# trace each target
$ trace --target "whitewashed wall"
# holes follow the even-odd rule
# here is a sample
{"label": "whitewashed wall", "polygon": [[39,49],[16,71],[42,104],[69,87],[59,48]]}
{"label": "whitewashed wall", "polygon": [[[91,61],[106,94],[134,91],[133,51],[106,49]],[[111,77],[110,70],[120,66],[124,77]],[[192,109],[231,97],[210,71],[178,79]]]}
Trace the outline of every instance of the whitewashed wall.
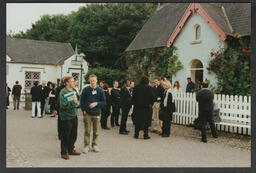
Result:
{"label": "whitewashed wall", "polygon": [[[208,66],[210,57],[210,52],[213,50],[218,50],[219,46],[224,47],[225,43],[224,43],[220,40],[219,39],[216,34],[204,20],[200,15],[196,13],[196,14],[190,17],[177,37],[173,45],[179,49],[175,52],[178,54],[179,59],[182,63],[184,66],[184,68],[176,73],[176,76],[173,76],[172,80],[173,82],[177,80],[181,83],[182,91],[185,91],[187,83],[187,82],[186,78],[190,76],[191,76],[190,71],[190,62],[194,59],[199,59],[203,64],[204,69],[204,73],[203,80],[207,79],[210,80],[212,85],[216,85],[216,79],[214,74],[213,73],[209,74],[205,67]],[[201,42],[202,43],[196,44],[191,44],[194,39],[194,26],[195,24],[199,24],[201,28],[200,38]]]}
{"label": "whitewashed wall", "polygon": [[[80,75],[80,66],[77,66],[71,65],[71,61],[74,56],[71,57],[66,60],[63,65],[51,65],[33,64],[13,63],[12,64],[11,59],[8,55],[6,56],[7,60],[7,65],[6,80],[8,84],[8,86],[12,89],[13,86],[18,79],[19,83],[23,86],[22,93],[24,93],[25,83],[25,71],[27,71],[40,72],[41,74],[40,78],[40,82],[45,81],[51,81],[55,83],[57,83],[57,79],[61,79],[60,78],[68,75],[72,75],[72,71],[74,73],[79,73]],[[88,71],[88,66],[86,61],[84,61],[83,64],[84,72],[83,77],[85,76]],[[68,68],[79,68],[79,70],[74,70],[76,69],[69,70],[69,74],[68,72]],[[20,101],[24,101],[24,97],[22,97]],[[10,101],[12,101],[11,97],[10,96]]]}

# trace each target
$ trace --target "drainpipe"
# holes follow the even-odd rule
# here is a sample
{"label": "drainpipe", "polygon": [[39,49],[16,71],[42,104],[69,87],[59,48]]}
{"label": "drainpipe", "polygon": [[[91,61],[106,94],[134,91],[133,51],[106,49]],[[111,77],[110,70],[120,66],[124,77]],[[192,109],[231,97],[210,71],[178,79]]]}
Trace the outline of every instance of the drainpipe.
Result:
{"label": "drainpipe", "polygon": [[231,32],[232,35],[234,33],[234,31],[227,16],[224,6],[221,7],[221,8],[223,12],[225,19]]}

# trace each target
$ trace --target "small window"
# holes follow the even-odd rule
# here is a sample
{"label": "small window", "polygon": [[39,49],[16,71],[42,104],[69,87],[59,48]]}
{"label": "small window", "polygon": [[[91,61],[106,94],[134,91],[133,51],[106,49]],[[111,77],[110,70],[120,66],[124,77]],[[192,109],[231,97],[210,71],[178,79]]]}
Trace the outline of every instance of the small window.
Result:
{"label": "small window", "polygon": [[200,25],[196,24],[195,26],[194,24],[194,40],[196,41],[200,40],[200,31],[201,33]]}

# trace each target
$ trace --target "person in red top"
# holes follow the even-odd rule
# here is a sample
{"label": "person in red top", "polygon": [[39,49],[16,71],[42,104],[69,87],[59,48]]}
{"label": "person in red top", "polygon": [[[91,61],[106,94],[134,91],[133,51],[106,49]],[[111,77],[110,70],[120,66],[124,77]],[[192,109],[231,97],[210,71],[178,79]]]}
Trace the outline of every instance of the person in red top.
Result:
{"label": "person in red top", "polygon": [[12,92],[13,98],[13,102],[14,110],[19,109],[19,105],[21,92],[22,87],[19,83],[19,81],[14,82],[16,83],[13,87]]}

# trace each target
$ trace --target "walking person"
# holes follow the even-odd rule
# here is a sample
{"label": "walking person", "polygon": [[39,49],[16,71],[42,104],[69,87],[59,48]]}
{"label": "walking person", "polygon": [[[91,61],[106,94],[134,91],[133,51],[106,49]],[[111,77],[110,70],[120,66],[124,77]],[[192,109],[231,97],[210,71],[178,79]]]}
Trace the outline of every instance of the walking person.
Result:
{"label": "walking person", "polygon": [[9,103],[9,98],[11,90],[6,82],[6,109],[8,109]]}
{"label": "walking person", "polygon": [[113,82],[113,87],[111,91],[111,103],[112,107],[111,122],[111,126],[114,127],[114,123],[116,126],[120,126],[119,123],[120,106],[120,90],[118,88],[118,82],[116,81]]}
{"label": "walking person", "polygon": [[110,114],[111,101],[110,96],[108,85],[107,83],[104,83],[103,88],[105,94],[106,100],[106,105],[102,107],[102,113],[100,122],[101,124],[101,128],[106,130],[110,130],[111,129],[107,127],[107,121],[108,117]]}
{"label": "walking person", "polygon": [[188,76],[187,81],[188,82],[186,88],[186,92],[193,92],[195,88],[195,85],[192,81],[190,77],[189,78]]}
{"label": "walking person", "polygon": [[138,139],[139,135],[139,131],[142,130],[144,131],[144,139],[150,139],[149,135],[148,134],[148,128],[150,124],[151,118],[150,111],[150,107],[152,107],[154,101],[153,99],[153,95],[152,90],[149,85],[149,81],[147,77],[143,76],[140,80],[139,85],[136,85],[134,89],[133,97],[132,98],[132,102],[134,106],[134,113],[136,121],[135,122],[135,129],[134,138],[137,139]]}
{"label": "walking person", "polygon": [[34,109],[37,109],[37,114],[38,118],[39,118],[43,117],[41,115],[41,100],[42,96],[41,87],[38,86],[39,82],[37,81],[35,81],[34,84],[34,86],[32,87],[30,92],[32,96],[32,118],[34,118],[36,113],[36,110]]}
{"label": "walking person", "polygon": [[51,114],[50,107],[50,102],[49,104],[50,100],[49,94],[52,89],[52,82],[48,81],[47,84],[46,93],[45,108],[45,114]]}
{"label": "walking person", "polygon": [[68,76],[64,78],[64,80],[65,88],[62,89],[59,94],[59,110],[61,122],[61,158],[65,159],[65,160],[69,159],[69,155],[80,155],[81,153],[76,151],[74,146],[77,138],[77,133],[78,123],[77,114],[78,110],[79,102],[73,89],[75,85],[73,77],[69,76]]}
{"label": "walking person", "polygon": [[163,137],[169,137],[171,132],[171,123],[173,111],[172,108],[172,101],[173,101],[171,84],[170,81],[166,80],[162,82],[163,88],[165,89],[163,99],[161,100],[160,107],[160,111],[159,115],[161,120],[162,120],[163,124],[162,129],[162,133],[160,135]]}
{"label": "walking person", "polygon": [[216,138],[218,137],[217,134],[215,127],[215,124],[212,118],[213,114],[213,103],[214,95],[212,91],[208,89],[208,83],[204,82],[203,82],[201,86],[201,90],[197,93],[196,98],[197,102],[198,100],[199,110],[199,123],[201,131],[201,141],[206,143],[207,142],[206,131],[206,125],[208,121],[211,129],[211,132],[213,137]]}
{"label": "walking person", "polygon": [[80,105],[83,113],[84,119],[85,132],[84,133],[84,146],[83,153],[88,153],[90,149],[90,140],[91,124],[93,127],[93,135],[92,148],[94,152],[99,152],[98,138],[99,134],[99,128],[100,120],[101,108],[106,105],[106,98],[103,89],[97,86],[97,76],[93,74],[92,73],[89,77],[90,85],[84,88],[81,95],[80,101]]}
{"label": "walking person", "polygon": [[152,118],[151,129],[150,127],[151,132],[159,134],[161,133],[161,120],[160,122],[159,117],[160,103],[162,99],[163,101],[163,95],[165,90],[164,89],[161,83],[161,79],[160,77],[156,77],[154,80],[154,82],[155,86],[153,87],[154,91],[154,103],[152,109],[153,107],[153,113]]}
{"label": "walking person", "polygon": [[52,84],[52,89],[50,91],[49,96],[50,100],[49,100],[51,115],[52,113],[51,117],[55,117],[57,112],[56,111],[56,86],[53,82]]}
{"label": "walking person", "polygon": [[19,108],[20,99],[22,86],[19,84],[19,81],[16,81],[15,84],[12,89],[13,102],[14,110],[18,109],[16,110],[20,109]]}
{"label": "walking person", "polygon": [[129,133],[129,132],[126,127],[127,120],[129,111],[131,107],[132,103],[131,102],[132,98],[131,94],[129,90],[130,85],[130,81],[129,80],[125,80],[123,87],[122,87],[120,92],[121,104],[122,113],[120,129],[119,130],[119,134],[126,135]]}

